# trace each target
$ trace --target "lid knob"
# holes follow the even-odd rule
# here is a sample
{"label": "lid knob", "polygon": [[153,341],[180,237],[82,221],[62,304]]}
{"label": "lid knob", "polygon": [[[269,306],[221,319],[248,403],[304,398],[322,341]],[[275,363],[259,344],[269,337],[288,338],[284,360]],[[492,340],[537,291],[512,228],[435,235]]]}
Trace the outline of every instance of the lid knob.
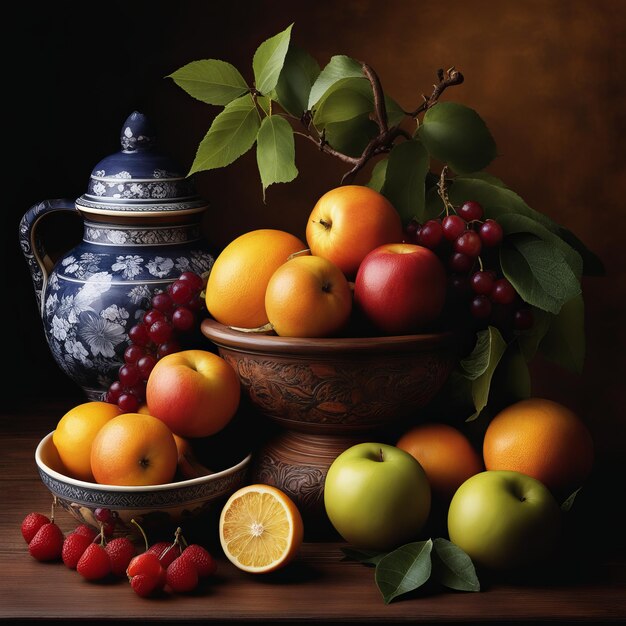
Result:
{"label": "lid knob", "polygon": [[152,149],[156,144],[156,138],[152,126],[146,116],[139,112],[134,111],[126,120],[122,128],[120,137],[122,152],[134,152]]}

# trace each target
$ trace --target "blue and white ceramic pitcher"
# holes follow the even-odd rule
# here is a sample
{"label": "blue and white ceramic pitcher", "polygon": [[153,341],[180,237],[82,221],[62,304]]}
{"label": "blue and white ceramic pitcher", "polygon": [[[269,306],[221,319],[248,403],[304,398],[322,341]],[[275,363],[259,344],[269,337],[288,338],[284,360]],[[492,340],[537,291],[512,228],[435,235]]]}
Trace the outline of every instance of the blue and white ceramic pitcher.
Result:
{"label": "blue and white ceramic pitcher", "polygon": [[[151,297],[177,279],[184,270],[201,274],[210,270],[214,259],[202,237],[200,221],[209,204],[195,193],[193,184],[168,157],[157,151],[154,135],[145,116],[134,111],[122,126],[121,151],[103,159],[92,171],[87,192],[75,200],[65,199],[46,200],[31,207],[22,218],[19,233],[21,246],[29,266],[48,344],[57,363],[84,391],[88,399],[101,399],[111,383],[116,379],[128,341],[128,331],[149,307]],[[37,227],[41,219],[55,211],[77,212],[84,219],[84,233],[82,242],[53,265],[38,236]]]}

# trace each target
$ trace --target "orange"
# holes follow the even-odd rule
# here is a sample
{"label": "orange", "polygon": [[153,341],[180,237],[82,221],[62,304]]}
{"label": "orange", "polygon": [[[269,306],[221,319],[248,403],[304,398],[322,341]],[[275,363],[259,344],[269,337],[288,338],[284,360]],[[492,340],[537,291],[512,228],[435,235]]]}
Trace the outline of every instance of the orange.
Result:
{"label": "orange", "polygon": [[402,222],[399,214],[389,200],[377,191],[366,186],[354,185],[345,185],[330,190],[320,197],[309,216],[306,229],[306,239],[313,255],[327,258],[338,266],[350,281],[354,279],[361,262],[368,253],[381,245],[401,242],[403,238]]}
{"label": "orange", "polygon": [[330,261],[321,257],[309,256],[298,256],[288,261],[276,270],[269,281],[265,296],[265,307],[269,321],[278,335],[294,337],[326,337],[336,334],[348,321],[352,308],[352,294],[348,281],[340,269]]}
{"label": "orange", "polygon": [[230,561],[241,570],[253,573],[267,573],[283,567],[294,559],[302,543],[303,537],[303,523],[301,515],[294,502],[283,492],[275,487],[262,484],[255,484],[241,488],[231,495],[222,510],[219,522],[220,541],[225,554]]}
{"label": "orange", "polygon": [[98,401],[91,401],[76,406],[67,412],[59,421],[53,434],[53,441],[62,462],[69,475],[74,478],[90,482],[94,481],[90,463],[90,455],[93,440],[102,426],[110,420],[122,413],[121,409],[110,403]]}
{"label": "orange", "polygon": [[484,470],[482,459],[465,435],[457,429],[449,425],[440,423],[426,423],[411,428],[399,439],[396,445],[412,455],[422,466],[427,476],[433,495],[441,501],[449,502],[460,485],[472,476]]}
{"label": "orange", "polygon": [[238,237],[226,246],[217,257],[209,275],[206,290],[206,307],[211,316],[224,325],[245,328],[257,328],[268,323],[264,303],[267,284],[274,271],[289,259],[290,255],[308,248],[306,244],[296,237],[284,231],[269,229],[261,229],[248,232]]}
{"label": "orange", "polygon": [[512,470],[526,474],[542,482],[557,496],[567,496],[582,485],[592,469],[594,457],[593,441],[590,432],[580,418],[568,408],[556,402],[541,398],[531,398],[516,403],[506,408],[494,417],[487,428],[483,443],[483,456],[487,470]]}
{"label": "orange", "polygon": [[97,483],[121,486],[139,486],[163,484],[172,481],[177,468],[178,450],[173,434],[161,420],[150,415],[135,413],[126,413],[114,418],[105,424],[96,435],[91,448],[91,468]]}

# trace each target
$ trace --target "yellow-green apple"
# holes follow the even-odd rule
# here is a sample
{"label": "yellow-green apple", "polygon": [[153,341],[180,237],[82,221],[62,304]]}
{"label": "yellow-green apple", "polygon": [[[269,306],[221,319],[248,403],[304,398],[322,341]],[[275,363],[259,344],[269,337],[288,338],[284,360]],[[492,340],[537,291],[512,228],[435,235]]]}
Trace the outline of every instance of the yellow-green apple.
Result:
{"label": "yellow-green apple", "polygon": [[446,295],[446,272],[439,258],[430,250],[422,246],[405,243],[393,243],[380,246],[368,253],[361,263],[355,280],[354,291],[355,306],[376,329],[386,334],[407,334],[420,331],[437,318],[442,312]]}
{"label": "yellow-green apple", "polygon": [[347,542],[364,549],[389,550],[416,538],[423,527],[430,513],[431,491],[424,471],[418,461],[408,453],[394,446],[377,443],[363,443],[352,446],[339,455],[330,466],[324,483],[324,503],[329,520],[337,531]]}
{"label": "yellow-green apple", "polygon": [[287,261],[274,272],[267,285],[265,297],[265,309],[267,316],[275,331],[279,336],[300,337],[326,337],[336,334],[346,325],[352,310],[352,292],[346,277],[336,265],[327,259],[315,256],[299,256]]}
{"label": "yellow-green apple", "polygon": [[149,413],[166,423],[173,433],[182,437],[205,437],[216,433],[224,428],[236,413],[240,399],[240,381],[232,366],[216,354],[202,350],[184,350],[161,358],[151,372],[147,382],[146,397]]}
{"label": "yellow-green apple", "polygon": [[348,185],[331,189],[318,200],[309,217],[306,229],[306,241],[313,255],[327,258],[337,265],[349,279],[353,280],[361,262],[368,252],[383,244],[402,241],[403,233],[401,219],[393,205],[380,193],[368,187],[356,185]]}
{"label": "yellow-green apple", "polygon": [[448,513],[448,528],[450,540],[464,550],[476,564],[495,570],[515,569],[546,557],[554,548],[560,532],[561,514],[558,504],[548,489],[540,481],[519,472],[503,470],[489,470],[477,474],[465,481],[456,492],[451,501]]}

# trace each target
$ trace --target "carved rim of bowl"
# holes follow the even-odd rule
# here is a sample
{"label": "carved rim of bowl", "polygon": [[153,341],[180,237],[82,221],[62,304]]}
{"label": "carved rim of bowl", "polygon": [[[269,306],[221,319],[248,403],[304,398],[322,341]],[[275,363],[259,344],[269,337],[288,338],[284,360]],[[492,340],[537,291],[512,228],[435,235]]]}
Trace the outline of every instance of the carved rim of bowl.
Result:
{"label": "carved rim of bowl", "polygon": [[201,332],[210,340],[220,347],[249,352],[301,355],[305,354],[309,355],[335,353],[369,353],[418,352],[434,350],[453,350],[455,342],[455,335],[452,331],[398,336],[311,338],[302,338],[282,337],[277,335],[237,331],[210,318],[205,318],[201,324]]}

